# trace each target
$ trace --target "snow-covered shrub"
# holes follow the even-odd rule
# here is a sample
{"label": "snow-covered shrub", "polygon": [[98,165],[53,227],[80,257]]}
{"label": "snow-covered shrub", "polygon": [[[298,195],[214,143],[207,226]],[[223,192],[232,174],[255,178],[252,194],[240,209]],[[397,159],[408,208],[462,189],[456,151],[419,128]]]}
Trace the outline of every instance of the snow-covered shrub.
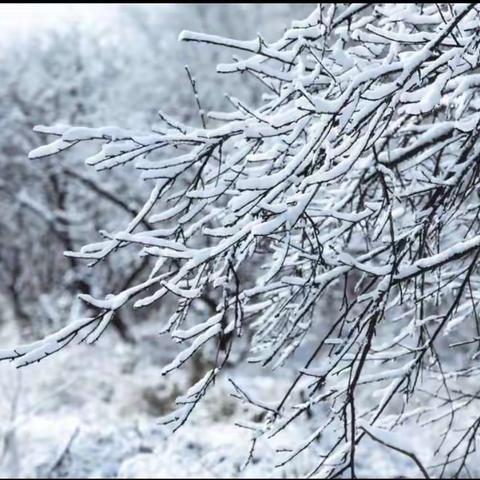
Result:
{"label": "snow-covered shrub", "polygon": [[[208,343],[217,346],[216,364],[177,401],[179,408],[163,420],[179,428],[217,378],[245,332],[252,332],[249,361],[275,367],[288,363],[307,337],[313,346],[290,386],[274,403],[266,403],[231,380],[235,396],[266,413],[243,426],[252,430],[252,449],[260,436],[274,437],[293,421],[312,420],[312,435],[290,447],[281,462],[287,462],[329,433],[312,474],[335,477],[347,471],[354,477],[364,443],[377,442],[413,463],[422,475],[462,474],[471,467],[469,460],[480,423],[478,412],[478,334],[479,180],[480,9],[474,4],[319,5],[306,20],[294,22],[278,41],[269,44],[261,37],[245,41],[183,31],[180,39],[234,50],[242,56],[216,67],[219,74],[244,73],[258,78],[265,90],[261,104],[252,106],[230,95],[231,112],[205,112],[198,96],[200,127],[191,127],[160,112],[162,124],[147,132],[110,127],[93,128],[67,125],[37,126],[34,130],[57,139],[29,153],[32,160],[56,154],[86,142],[103,146],[85,162],[100,172],[132,164],[152,188],[148,200],[132,220],[118,231],[101,231],[102,239],[67,255],[96,264],[124,249],[155,261],[149,274],[128,288],[97,298],[83,293],[80,298],[98,312],[90,317],[80,318],[46,339],[0,352],[3,359],[15,359],[19,367],[35,362],[75,341],[95,342],[124,305],[153,309],[168,296],[178,299],[176,310],[161,329],[185,347],[161,372],[172,375]],[[422,458],[394,433],[414,421],[428,429],[435,423],[445,429],[433,457]],[[214,313],[202,321],[191,313],[207,292],[215,303]],[[333,321],[316,318],[319,304],[327,297]]]}

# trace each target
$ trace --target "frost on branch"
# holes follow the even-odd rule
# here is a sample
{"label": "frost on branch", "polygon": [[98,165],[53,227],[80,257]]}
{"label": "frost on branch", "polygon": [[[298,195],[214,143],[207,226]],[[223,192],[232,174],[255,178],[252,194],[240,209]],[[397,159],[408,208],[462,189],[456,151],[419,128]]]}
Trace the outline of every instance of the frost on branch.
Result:
{"label": "frost on branch", "polygon": [[[43,341],[1,353],[3,358],[18,358],[20,366],[43,357],[77,337],[97,337],[123,305],[151,308],[168,296],[178,299],[176,311],[160,328],[186,347],[161,372],[168,375],[186,363],[207,343],[223,344],[214,367],[178,401],[180,408],[164,421],[181,425],[221,371],[242,335],[251,331],[250,360],[274,368],[287,362],[307,337],[317,343],[290,388],[272,407],[234,385],[236,397],[267,413],[253,428],[253,447],[258,437],[278,435],[291,422],[328,405],[327,413],[314,418],[313,434],[284,454],[283,464],[311,446],[328,429],[336,440],[325,446],[313,474],[336,477],[346,471],[354,476],[360,442],[377,441],[411,458],[422,474],[442,475],[448,469],[463,473],[480,423],[476,392],[458,380],[472,378],[478,373],[478,258],[480,254],[479,206],[480,124],[480,10],[475,4],[319,5],[306,20],[294,22],[279,41],[269,44],[261,37],[247,42],[183,31],[181,41],[206,43],[208,48],[228,48],[241,56],[216,68],[220,74],[242,73],[255,76],[265,89],[261,105],[249,105],[230,95],[231,112],[199,112],[203,127],[186,125],[160,113],[163,125],[148,132],[131,132],[112,127],[37,127],[38,131],[55,136],[55,141],[30,153],[34,160],[86,142],[102,146],[85,163],[100,172],[132,163],[151,188],[150,197],[136,216],[118,232],[102,232],[104,239],[67,254],[94,265],[129,244],[152,262],[149,276],[133,286],[100,299],[84,294],[81,299],[99,312],[95,318],[84,319]],[[446,421],[447,432],[438,444],[439,457],[424,460],[385,439],[383,433],[398,428],[413,418],[426,425]],[[191,312],[208,292],[217,307],[211,317],[200,321]],[[334,320],[318,318],[318,305],[327,300]],[[456,442],[449,423],[461,431],[462,441]],[[464,360],[455,364],[449,360],[459,350]],[[364,394],[371,396],[368,408],[359,400]]]}

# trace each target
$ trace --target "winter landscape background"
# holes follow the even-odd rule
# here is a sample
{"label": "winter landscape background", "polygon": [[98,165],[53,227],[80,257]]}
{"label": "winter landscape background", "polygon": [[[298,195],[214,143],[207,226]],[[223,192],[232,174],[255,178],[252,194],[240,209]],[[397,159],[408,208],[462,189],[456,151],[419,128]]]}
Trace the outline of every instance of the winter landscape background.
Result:
{"label": "winter landscape background", "polygon": [[[472,476],[480,474],[476,440],[480,425],[478,361],[480,342],[478,257],[480,253],[479,195],[480,169],[480,8],[474,4],[204,4],[35,6],[26,4],[0,6],[0,360],[0,478],[99,478],[373,476],[381,477]],[[261,196],[258,209],[244,209]]]}

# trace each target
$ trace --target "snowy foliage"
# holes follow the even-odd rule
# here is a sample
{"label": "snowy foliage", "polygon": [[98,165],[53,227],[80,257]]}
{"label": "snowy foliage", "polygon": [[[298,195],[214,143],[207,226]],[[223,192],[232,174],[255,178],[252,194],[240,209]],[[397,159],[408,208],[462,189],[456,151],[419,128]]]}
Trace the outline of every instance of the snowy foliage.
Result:
{"label": "snowy foliage", "polygon": [[[117,230],[101,231],[102,239],[65,255],[95,265],[125,250],[149,261],[149,274],[120,291],[108,292],[100,298],[84,293],[80,296],[94,314],[80,318],[43,340],[1,351],[0,356],[23,366],[36,362],[75,341],[95,342],[125,305],[153,309],[168,297],[177,299],[177,308],[160,328],[184,348],[161,371],[171,376],[208,344],[216,347],[213,365],[177,399],[178,408],[162,420],[176,428],[184,424],[201,399],[222,374],[229,359],[247,341],[250,361],[273,369],[291,361],[301,346],[315,334],[314,347],[292,383],[275,402],[264,402],[231,379],[233,395],[265,413],[254,422],[240,424],[252,432],[250,460],[260,437],[274,437],[292,422],[314,421],[311,435],[281,454],[282,465],[316,443],[325,432],[331,434],[310,474],[335,477],[347,471],[354,477],[360,443],[372,441],[409,458],[424,476],[467,473],[479,424],[477,392],[479,338],[478,295],[480,145],[477,140],[480,128],[480,9],[475,4],[319,5],[306,20],[293,22],[278,41],[268,43],[261,37],[247,41],[184,31],[179,39],[232,50],[242,56],[216,66],[220,74],[240,73],[254,76],[265,89],[260,103],[256,106],[230,95],[231,112],[204,112],[194,76],[188,72],[199,110],[195,127],[160,112],[160,123],[151,130],[60,125],[34,127],[55,140],[30,152],[29,158],[37,161],[86,143],[97,147],[85,164],[100,172],[132,165],[151,188],[149,198],[130,221]],[[421,459],[394,432],[410,421],[429,427],[438,422],[446,429],[433,458]],[[191,313],[207,298],[215,304],[205,319]],[[333,318],[318,318],[321,304],[327,304]],[[463,359],[455,364],[451,357],[460,350]]]}

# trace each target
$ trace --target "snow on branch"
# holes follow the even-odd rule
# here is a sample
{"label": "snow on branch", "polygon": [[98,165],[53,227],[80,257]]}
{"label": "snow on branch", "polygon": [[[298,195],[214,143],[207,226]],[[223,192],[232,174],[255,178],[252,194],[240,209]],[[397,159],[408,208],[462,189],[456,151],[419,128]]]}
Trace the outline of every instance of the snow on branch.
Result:
{"label": "snow on branch", "polygon": [[[304,445],[294,449],[289,459],[310,446],[324,429],[334,429],[337,441],[325,450],[312,474],[336,477],[347,471],[355,477],[356,451],[366,435],[411,457],[425,475],[428,465],[380,435],[372,424],[382,422],[382,428],[396,428],[409,411],[409,401],[429,394],[438,400],[438,412],[448,412],[449,403],[440,401],[455,370],[442,366],[448,353],[438,350],[438,340],[459,330],[451,321],[460,310],[465,328],[459,335],[477,335],[479,228],[480,138],[480,8],[473,4],[391,4],[319,5],[306,20],[294,22],[279,41],[268,44],[261,38],[244,41],[184,31],[179,39],[239,50],[243,57],[217,67],[220,73],[252,74],[267,89],[260,105],[250,105],[229,96],[233,111],[211,113],[212,126],[197,128],[187,126],[161,113],[164,128],[149,132],[133,132],[110,127],[37,127],[37,131],[57,137],[53,142],[32,151],[29,158],[40,159],[82,143],[101,144],[85,163],[99,171],[132,164],[152,189],[149,199],[128,225],[114,232],[103,232],[104,240],[67,254],[97,263],[127,244],[152,260],[150,276],[133,286],[98,299],[83,294],[82,298],[100,313],[96,318],[83,319],[38,343],[1,352],[2,359],[18,359],[21,366],[53,353],[94,324],[93,337],[97,339],[118,309],[133,301],[135,308],[153,308],[168,295],[177,301],[178,308],[162,328],[186,347],[161,372],[168,375],[188,362],[204,344],[223,344],[225,353],[217,355],[217,365],[180,401],[181,407],[166,420],[183,425],[246,331],[252,332],[249,360],[276,368],[284,365],[309,337],[316,345],[304,367],[299,369],[289,391],[274,405],[269,405],[264,427],[254,431],[277,435],[291,422],[327,403],[331,406]],[[212,295],[215,311],[207,320],[195,318],[193,307],[208,293]],[[264,403],[233,383],[237,397],[263,408]],[[441,474],[455,454],[444,451],[442,466],[430,468],[432,474]],[[359,399],[373,391],[373,407],[366,409]],[[320,306],[329,304],[333,319],[320,318]],[[430,377],[422,394],[416,387],[421,374]],[[399,397],[405,406],[398,415],[390,407]]]}

